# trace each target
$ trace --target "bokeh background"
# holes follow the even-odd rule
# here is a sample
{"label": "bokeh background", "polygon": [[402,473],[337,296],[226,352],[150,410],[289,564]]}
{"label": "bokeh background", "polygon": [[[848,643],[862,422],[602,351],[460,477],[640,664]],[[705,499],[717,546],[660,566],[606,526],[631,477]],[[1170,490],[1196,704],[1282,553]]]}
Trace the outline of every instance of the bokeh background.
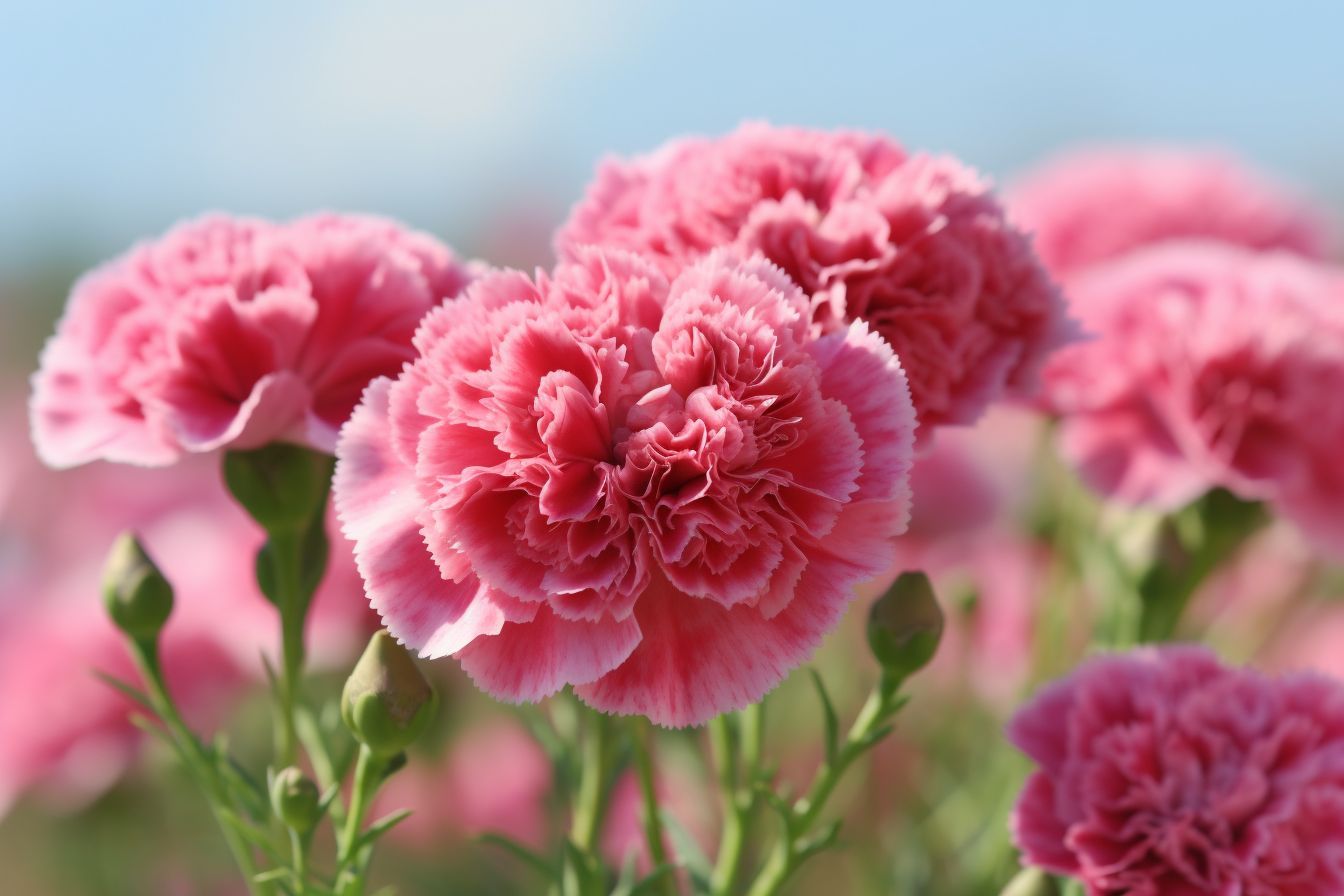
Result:
{"label": "bokeh background", "polygon": [[[722,133],[748,117],[820,127],[847,126],[887,131],[912,148],[953,153],[1002,181],[1062,148],[1089,142],[1154,142],[1221,145],[1274,172],[1325,205],[1344,209],[1344,3],[1311,3],[830,3],[809,7],[763,2],[385,2],[2,2],[0,6],[0,395],[10,468],[29,469],[20,397],[75,275],[179,219],[213,209],[285,217],[320,208],[382,212],[438,234],[465,254],[525,267],[549,263],[549,236],[603,154],[638,152],[685,132]],[[9,894],[150,892],[196,893],[222,864],[208,824],[160,763],[169,787],[121,786],[72,817],[22,804],[0,822],[1,891]],[[20,507],[0,501],[0,560],[24,547],[12,527],[79,495],[66,478],[33,472]],[[531,799],[536,757],[519,753],[502,777]],[[409,893],[437,892],[431,861],[400,865]],[[471,801],[472,770],[466,765],[440,799],[446,806]],[[706,797],[674,774],[669,787],[687,803],[691,827]],[[141,865],[185,840],[201,842],[200,857],[178,852],[151,875]],[[462,701],[458,722],[484,710],[452,679],[444,685]],[[453,850],[464,893],[471,889],[473,861]],[[937,811],[973,815],[990,803],[964,800]],[[899,779],[904,753],[887,753],[885,780]],[[983,757],[951,755],[941,771],[978,764]],[[873,870],[864,883],[879,893],[892,877]],[[484,734],[482,755],[514,755]],[[443,859],[430,828],[418,843]],[[845,680],[843,649],[832,667]]]}

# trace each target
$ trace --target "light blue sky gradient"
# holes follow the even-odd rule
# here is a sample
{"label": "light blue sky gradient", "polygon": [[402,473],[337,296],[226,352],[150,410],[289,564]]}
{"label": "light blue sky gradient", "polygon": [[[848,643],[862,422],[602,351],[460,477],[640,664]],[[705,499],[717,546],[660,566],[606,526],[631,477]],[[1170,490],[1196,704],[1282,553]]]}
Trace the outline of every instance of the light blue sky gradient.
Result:
{"label": "light blue sky gradient", "polygon": [[409,2],[48,2],[0,2],[0,272],[59,254],[88,263],[184,216],[215,208],[285,216],[320,207],[370,210],[399,216],[471,248],[503,217],[532,214],[543,231],[574,198],[602,153],[640,151],[681,132],[723,132],[745,118],[887,130],[911,147],[952,152],[1001,178],[1070,142],[1106,139],[1198,141],[1225,144],[1333,201],[1344,195],[1344,3],[1135,2],[1125,3],[826,3],[810,7],[780,2]]}

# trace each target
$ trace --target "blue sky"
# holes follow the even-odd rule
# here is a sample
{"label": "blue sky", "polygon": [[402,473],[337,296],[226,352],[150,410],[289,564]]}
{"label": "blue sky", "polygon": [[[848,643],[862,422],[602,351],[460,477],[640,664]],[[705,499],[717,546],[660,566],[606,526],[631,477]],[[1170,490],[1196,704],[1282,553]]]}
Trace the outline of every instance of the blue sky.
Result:
{"label": "blue sky", "polygon": [[576,196],[600,154],[641,150],[683,131],[722,132],[744,118],[886,130],[912,147],[952,152],[1002,178],[1061,145],[1099,139],[1174,140],[1225,144],[1338,203],[1344,196],[1344,3],[829,3],[810,6],[759,2],[415,2],[411,0],[196,3],[84,2],[0,3],[0,271],[61,253],[85,263],[201,210],[217,208],[282,216],[324,206],[397,215],[470,247],[497,216],[530,209],[549,222]]}

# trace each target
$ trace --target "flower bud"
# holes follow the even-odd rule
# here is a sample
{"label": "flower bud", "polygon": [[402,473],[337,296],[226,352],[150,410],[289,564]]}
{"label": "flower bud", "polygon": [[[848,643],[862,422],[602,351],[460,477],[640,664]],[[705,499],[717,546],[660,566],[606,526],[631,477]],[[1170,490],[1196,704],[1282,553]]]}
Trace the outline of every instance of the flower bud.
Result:
{"label": "flower bud", "polygon": [[908,572],[902,574],[872,606],[867,626],[867,637],[871,650],[886,672],[898,679],[904,679],[926,665],[934,656],[942,634],[944,621],[928,577],[923,572]]}
{"label": "flower bud", "polygon": [[388,757],[403,751],[426,729],[435,712],[438,698],[408,652],[383,629],[374,634],[345,684],[341,699],[341,717],[357,739],[379,757]]}
{"label": "flower bud", "polygon": [[329,488],[333,462],[331,457],[300,446],[283,443],[272,443],[258,449],[226,452],[223,462],[224,479],[230,492],[256,522],[269,532],[297,532],[306,529],[324,506]]}
{"label": "flower bud", "polygon": [[1027,868],[1018,873],[1001,892],[999,896],[1059,896],[1059,889],[1052,877],[1046,873],[1036,868]]}
{"label": "flower bud", "polygon": [[315,783],[296,767],[291,766],[283,769],[272,779],[270,793],[271,805],[276,816],[286,825],[300,834],[306,834],[315,827],[320,817],[319,806],[320,797]]}
{"label": "flower bud", "polygon": [[129,637],[140,642],[153,642],[170,616],[173,606],[173,590],[133,533],[127,532],[119,536],[109,553],[104,570],[102,591],[106,610],[117,627]]}

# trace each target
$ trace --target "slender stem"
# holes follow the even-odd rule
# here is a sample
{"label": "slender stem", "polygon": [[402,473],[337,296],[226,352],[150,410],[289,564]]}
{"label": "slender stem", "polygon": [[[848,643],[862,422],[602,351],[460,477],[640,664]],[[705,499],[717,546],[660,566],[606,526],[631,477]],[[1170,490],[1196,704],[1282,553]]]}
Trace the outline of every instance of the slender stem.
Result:
{"label": "slender stem", "polygon": [[765,864],[747,892],[749,896],[775,896],[798,865],[809,853],[805,849],[805,841],[811,833],[827,800],[850,766],[873,745],[873,736],[893,713],[901,681],[884,671],[881,679],[858,714],[834,760],[823,763],[818,770],[808,793],[793,806],[788,830],[776,844]]}
{"label": "slender stem", "polygon": [[147,695],[178,747],[184,760],[202,788],[221,832],[250,893],[258,896],[269,892],[270,888],[256,883],[257,866],[250,847],[226,820],[224,813],[230,803],[226,786],[220,779],[213,763],[199,740],[186,725],[166,688],[155,645],[132,640],[130,644],[132,656],[145,683]]}
{"label": "slender stem", "polygon": [[746,838],[744,814],[739,797],[739,775],[731,718],[725,714],[710,720],[709,729],[711,753],[718,778],[723,822],[715,865],[711,874],[711,891],[716,894],[732,894]]}
{"label": "slender stem", "polygon": [[[633,718],[630,724],[636,770],[643,802],[643,823],[651,864],[655,869],[667,863],[662,824],[658,801],[651,742],[652,738],[648,723],[642,719]],[[676,896],[676,885],[673,875],[663,873],[661,888],[668,896]]]}
{"label": "slender stem", "polygon": [[575,846],[585,853],[590,853],[596,841],[605,809],[607,767],[609,760],[607,738],[608,718],[600,713],[587,712],[590,722],[583,745],[579,785],[572,823],[571,838]]}
{"label": "slender stem", "polygon": [[271,560],[276,603],[281,619],[282,664],[278,690],[277,758],[280,766],[291,765],[297,761],[298,748],[295,715],[305,655],[304,644],[304,625],[308,601],[302,582],[302,560],[303,540],[301,534],[272,532],[268,545]]}
{"label": "slender stem", "polygon": [[289,833],[294,871],[297,883],[297,896],[306,896],[307,890],[307,864],[309,841],[308,835],[301,835],[291,828]]}
{"label": "slender stem", "polygon": [[375,793],[382,780],[386,762],[376,755],[365,746],[361,745],[356,763],[349,808],[338,844],[337,893],[343,896],[357,896],[362,893],[366,870],[357,847],[367,813]]}
{"label": "slender stem", "polygon": [[342,865],[347,864],[354,858],[353,854],[367,813],[373,796],[380,782],[383,762],[365,746],[361,745],[356,765],[349,809],[340,842],[338,859]]}

